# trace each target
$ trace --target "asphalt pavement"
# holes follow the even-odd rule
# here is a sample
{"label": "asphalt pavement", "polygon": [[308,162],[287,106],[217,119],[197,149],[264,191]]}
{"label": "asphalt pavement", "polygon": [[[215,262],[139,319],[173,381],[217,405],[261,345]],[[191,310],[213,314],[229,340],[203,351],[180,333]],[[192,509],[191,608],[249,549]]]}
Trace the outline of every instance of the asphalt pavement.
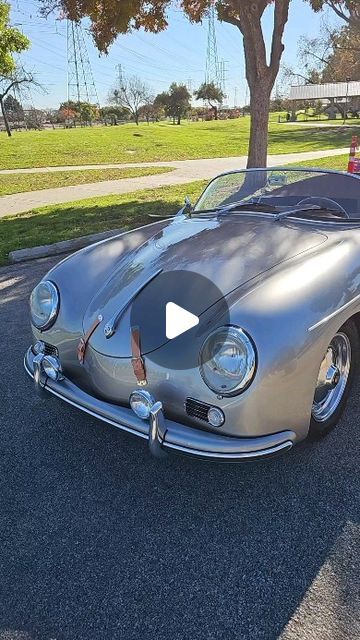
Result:
{"label": "asphalt pavement", "polygon": [[280,459],[243,465],[217,465],[173,457],[161,463],[149,456],[145,442],[103,424],[54,398],[45,401],[35,395],[32,383],[23,370],[22,358],[31,338],[28,316],[28,296],[33,286],[55,260],[0,268],[0,640],[347,640],[360,639],[359,402],[360,383],[355,388],[340,426],[326,439],[316,444],[305,442]]}

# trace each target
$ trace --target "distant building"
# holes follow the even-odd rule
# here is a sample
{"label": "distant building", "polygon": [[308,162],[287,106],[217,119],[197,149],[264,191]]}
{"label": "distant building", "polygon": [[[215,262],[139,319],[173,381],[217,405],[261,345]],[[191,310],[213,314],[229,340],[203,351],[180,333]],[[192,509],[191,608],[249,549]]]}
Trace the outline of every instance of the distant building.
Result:
{"label": "distant building", "polygon": [[292,86],[290,90],[290,100],[297,101],[301,101],[308,100],[312,101],[323,100],[329,100],[330,102],[339,101],[344,101],[351,98],[360,98],[360,81],[352,81],[350,82],[345,82],[321,84],[312,84]]}
{"label": "distant building", "polygon": [[309,103],[322,102],[324,106],[324,111],[330,119],[335,119],[338,111],[344,118],[350,111],[357,117],[360,109],[360,81],[345,82],[318,84],[311,84],[291,86],[289,98],[293,103],[299,102],[303,103],[309,101]]}

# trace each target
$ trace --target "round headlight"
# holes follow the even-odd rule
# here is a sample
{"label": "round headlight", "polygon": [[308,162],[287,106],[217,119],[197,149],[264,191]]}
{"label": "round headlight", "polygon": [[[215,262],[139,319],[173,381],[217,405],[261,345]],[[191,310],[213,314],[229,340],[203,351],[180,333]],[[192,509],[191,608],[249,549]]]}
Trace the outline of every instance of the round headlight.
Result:
{"label": "round headlight", "polygon": [[41,281],[32,292],[30,299],[31,319],[33,325],[38,329],[45,330],[51,327],[55,321],[58,314],[59,306],[59,294],[56,286],[51,281]]}
{"label": "round headlight", "polygon": [[208,336],[203,345],[200,354],[200,372],[204,381],[209,388],[217,394],[223,396],[230,396],[235,395],[245,390],[251,382],[254,376],[256,367],[256,352],[252,341],[242,329],[232,326],[225,326],[214,331]]}

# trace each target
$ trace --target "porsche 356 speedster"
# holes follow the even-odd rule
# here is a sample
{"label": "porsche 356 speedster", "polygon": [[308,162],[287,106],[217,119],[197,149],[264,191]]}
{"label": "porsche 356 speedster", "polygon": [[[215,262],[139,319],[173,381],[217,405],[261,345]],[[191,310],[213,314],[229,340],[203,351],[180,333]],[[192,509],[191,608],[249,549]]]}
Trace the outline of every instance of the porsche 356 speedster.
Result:
{"label": "porsche 356 speedster", "polygon": [[230,172],[219,176],[209,184],[193,207],[188,199],[179,213],[85,248],[56,265],[33,290],[30,301],[33,342],[25,356],[25,370],[33,377],[37,391],[44,396],[51,394],[101,420],[148,440],[150,451],[159,457],[172,452],[215,461],[232,462],[264,458],[286,451],[307,437],[317,438],[329,432],[340,419],[359,363],[360,291],[360,181],[357,176],[324,170],[276,168]]}

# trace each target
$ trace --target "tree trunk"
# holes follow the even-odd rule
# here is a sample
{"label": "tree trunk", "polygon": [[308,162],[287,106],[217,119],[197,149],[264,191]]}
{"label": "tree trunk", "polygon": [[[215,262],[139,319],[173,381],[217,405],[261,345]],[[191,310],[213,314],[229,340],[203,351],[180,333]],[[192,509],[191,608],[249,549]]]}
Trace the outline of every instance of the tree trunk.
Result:
{"label": "tree trunk", "polygon": [[181,116],[179,115],[177,119],[177,125],[180,125],[181,123]]}
{"label": "tree trunk", "polygon": [[285,26],[288,19],[289,4],[291,0],[273,0],[273,30],[270,49],[268,57],[262,24],[263,15],[269,4],[268,0],[258,0],[254,2],[238,2],[237,15],[225,13],[225,20],[237,26],[242,34],[244,47],[246,76],[250,90],[250,101],[251,121],[248,162],[247,168],[266,167],[267,155],[269,106],[271,92],[277,76],[284,47],[282,40]]}
{"label": "tree trunk", "polygon": [[8,136],[11,137],[12,134],[11,131],[5,107],[4,102],[2,97],[0,97],[0,102],[1,110],[3,117],[6,131]]}
{"label": "tree trunk", "polygon": [[251,117],[248,160],[247,164],[247,168],[267,167],[268,128],[270,99],[271,92],[264,84],[259,82],[254,85],[250,90],[250,103]]}

